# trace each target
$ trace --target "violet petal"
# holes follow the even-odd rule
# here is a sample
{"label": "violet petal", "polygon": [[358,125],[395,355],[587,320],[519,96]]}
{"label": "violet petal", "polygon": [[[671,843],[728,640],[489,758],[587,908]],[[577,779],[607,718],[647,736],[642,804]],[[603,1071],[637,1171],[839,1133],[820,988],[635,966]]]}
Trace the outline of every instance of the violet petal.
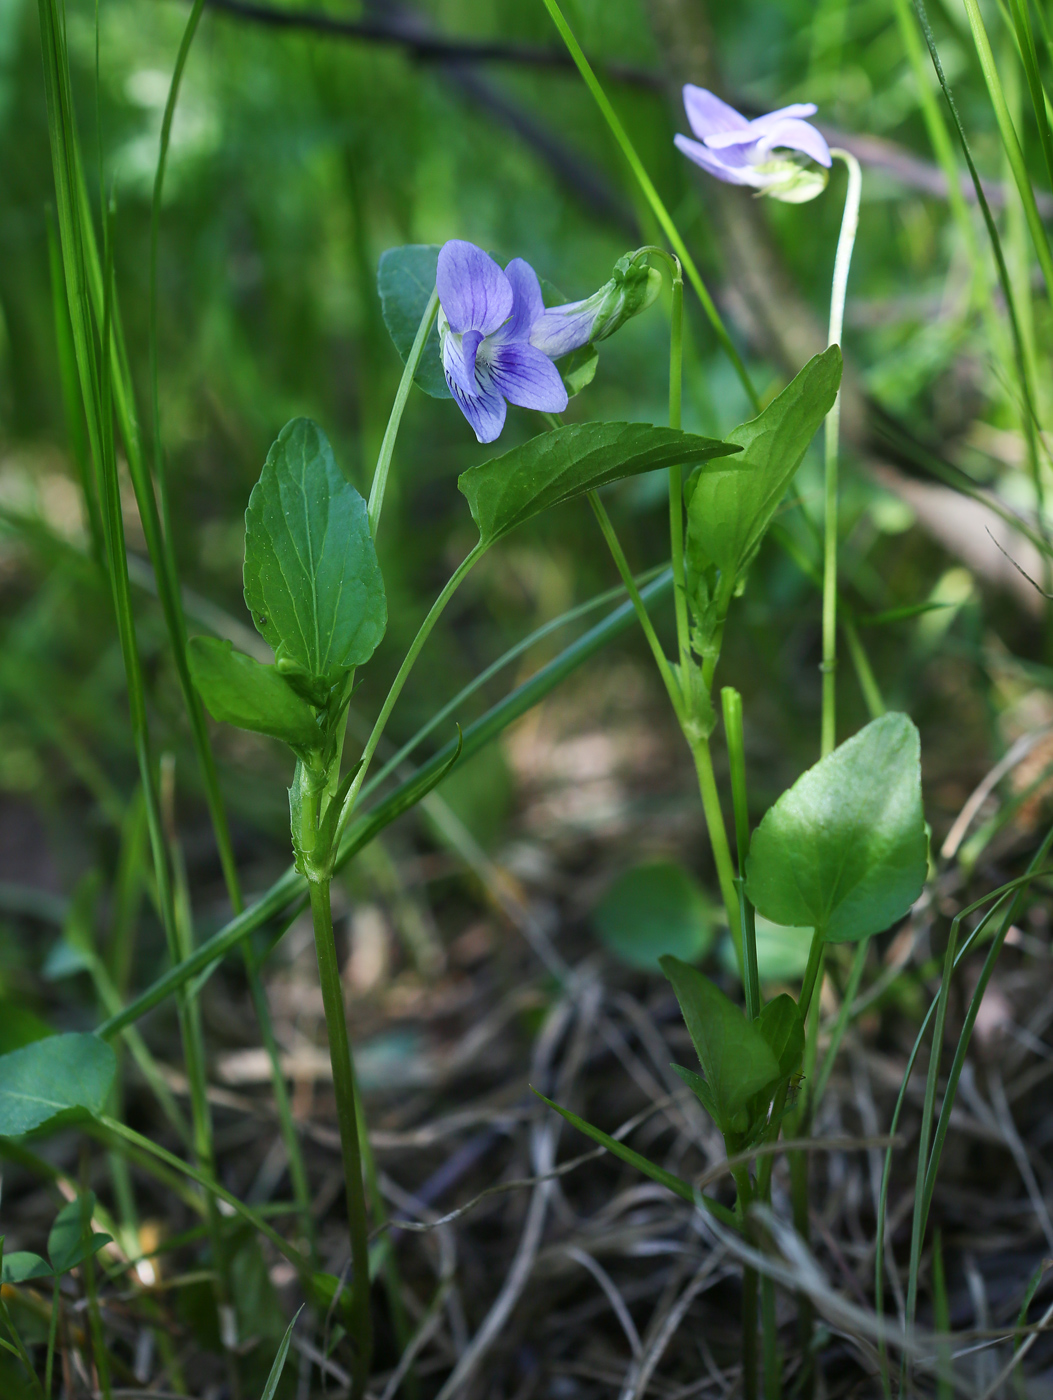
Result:
{"label": "violet petal", "polygon": [[436,285],[441,305],[451,328],[456,332],[478,331],[484,337],[496,330],[511,314],[513,302],[512,288],[505,274],[494,260],[476,246],[463,240],[449,240],[438,254]]}
{"label": "violet petal", "polygon": [[496,389],[515,405],[544,412],[559,413],[566,409],[568,402],[567,392],[557,369],[547,355],[532,345],[519,341],[488,347],[489,371]]}

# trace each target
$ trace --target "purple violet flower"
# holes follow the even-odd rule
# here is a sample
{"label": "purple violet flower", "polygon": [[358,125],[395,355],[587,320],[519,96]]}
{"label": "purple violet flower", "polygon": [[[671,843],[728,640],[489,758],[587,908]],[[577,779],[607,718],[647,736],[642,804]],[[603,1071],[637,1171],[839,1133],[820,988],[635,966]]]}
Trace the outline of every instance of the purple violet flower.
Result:
{"label": "purple violet flower", "polygon": [[[440,303],[439,324],[440,346],[447,385],[480,442],[494,442],[504,426],[508,403],[555,414],[566,409],[569,396],[551,356],[530,343],[531,331],[545,310],[537,274],[522,258],[513,259],[504,271],[483,250],[463,240],[450,240],[439,252],[436,283]],[[552,352],[561,355],[585,342],[588,335]]]}
{"label": "purple violet flower", "polygon": [[679,134],[673,140],[683,154],[714,176],[727,183],[752,186],[757,192],[790,203],[803,203],[815,197],[826,187],[827,173],[785,152],[796,152],[829,169],[831,162],[829,147],[819,130],[803,119],[816,114],[815,104],[797,103],[750,121],[707,90],[687,83],[682,90],[687,117],[697,141]]}

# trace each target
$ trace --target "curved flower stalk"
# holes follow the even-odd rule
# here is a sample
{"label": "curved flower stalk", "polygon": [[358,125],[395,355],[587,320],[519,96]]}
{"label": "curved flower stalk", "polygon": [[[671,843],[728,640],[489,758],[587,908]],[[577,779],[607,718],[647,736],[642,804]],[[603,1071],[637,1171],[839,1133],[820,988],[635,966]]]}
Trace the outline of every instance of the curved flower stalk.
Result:
{"label": "curved flower stalk", "polygon": [[436,280],[439,303],[440,352],[448,388],[481,442],[493,442],[503,430],[508,403],[542,412],[561,413],[568,405],[568,392],[554,361],[614,333],[624,322],[650,305],[660,291],[660,275],[623,257],[616,266],[613,277],[589,299],[546,309],[537,273],[523,258],[512,259],[504,270],[480,248],[463,240],[450,240],[439,252]]}
{"label": "curved flower stalk", "polygon": [[687,83],[683,89],[684,107],[696,140],[679,134],[673,138],[678,149],[696,164],[725,183],[750,186],[759,193],[788,203],[804,203],[816,197],[826,187],[832,152],[822,134],[804,118],[814,115],[818,108],[812,103],[792,104],[751,121],[707,90]]}

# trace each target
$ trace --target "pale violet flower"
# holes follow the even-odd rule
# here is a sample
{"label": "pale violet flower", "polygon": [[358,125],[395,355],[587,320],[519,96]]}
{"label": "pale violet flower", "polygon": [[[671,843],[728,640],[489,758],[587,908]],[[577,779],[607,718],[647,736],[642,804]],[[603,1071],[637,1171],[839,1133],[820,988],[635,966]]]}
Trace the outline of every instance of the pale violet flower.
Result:
{"label": "pale violet flower", "polygon": [[503,430],[507,409],[506,403],[557,414],[567,408],[568,393],[550,356],[529,342],[532,328],[545,311],[537,273],[522,259],[513,259],[504,271],[486,252],[463,240],[450,240],[439,252],[436,282],[440,305],[439,322],[440,348],[448,388],[481,442],[493,442]]}
{"label": "pale violet flower", "polygon": [[[712,175],[727,183],[750,186],[762,194],[790,203],[803,203],[815,197],[825,188],[832,156],[823,134],[803,118],[814,115],[818,108],[810,103],[793,104],[750,121],[706,89],[689,84],[683,88],[684,107],[696,141],[679,134],[673,139],[681,152]],[[817,163],[820,169],[799,159],[802,155]]]}
{"label": "pale violet flower", "polygon": [[654,300],[661,286],[660,273],[627,257],[620,260],[611,279],[587,300],[545,308],[538,276],[524,259],[514,258],[503,271],[485,251],[463,240],[449,240],[439,252],[437,271],[440,349],[448,388],[481,442],[495,441],[504,426],[508,403],[555,414],[567,408],[568,392],[554,361],[594,341],[605,339]]}

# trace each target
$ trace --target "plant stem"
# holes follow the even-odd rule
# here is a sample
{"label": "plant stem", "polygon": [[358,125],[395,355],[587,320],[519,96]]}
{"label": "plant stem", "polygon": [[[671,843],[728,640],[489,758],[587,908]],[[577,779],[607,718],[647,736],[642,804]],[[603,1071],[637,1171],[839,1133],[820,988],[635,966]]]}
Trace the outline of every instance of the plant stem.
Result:
{"label": "plant stem", "polygon": [[[825,503],[822,635],[822,701],[821,756],[829,754],[836,745],[837,585],[838,513],[838,473],[840,394],[839,389],[825,424]],[[847,283],[858,223],[861,186],[861,172],[857,159],[846,151],[832,147],[831,155],[843,160],[848,170],[848,186],[835,260],[831,297],[828,345],[841,344]]]}
{"label": "plant stem", "polygon": [[373,1345],[370,1300],[368,1229],[361,1148],[359,1143],[356,1091],[332,919],[329,880],[310,882],[310,896],[318,967],[329,1041],[334,1090],[343,1158],[353,1273],[351,1308],[351,1333],[354,1345],[353,1393],[357,1398],[364,1395],[370,1372]]}
{"label": "plant stem", "polygon": [[543,0],[546,8],[614,137],[654,215],[680,260],[720,343],[755,409],[760,410],[760,400],[739,354],[733,343],[684,241],[646,171],[631,141],[575,37],[556,0]]}
{"label": "plant stem", "polygon": [[[742,1392],[743,1400],[757,1400],[758,1386],[757,1326],[758,1318],[758,1274],[753,1268],[744,1267],[742,1281],[742,1306],[741,1317],[742,1339],[743,1381]],[[748,1225],[747,1212],[753,1196],[748,1170],[740,1167],[734,1174],[736,1186],[736,1213],[740,1221],[744,1237],[748,1238]]]}
{"label": "plant stem", "polygon": [[[733,866],[716,785],[708,739],[700,735],[689,735],[686,724],[687,716],[680,686],[673,673],[635,583],[627,561],[608,514],[596,491],[589,491],[588,499],[629,595],[680,724],[691,749],[696,768],[703,808],[729,927],[732,931],[739,927],[739,914]],[[741,957],[741,945],[737,941],[735,945]]]}
{"label": "plant stem", "polygon": [[745,870],[750,838],[745,765],[741,696],[733,687],[722,687],[721,695],[731,779],[735,822],[738,874],[735,885],[739,906],[742,950],[741,959],[747,1015],[752,1022],[760,1015],[761,1002],[756,942],[755,911],[745,892]]}
{"label": "plant stem", "polygon": [[368,515],[371,534],[376,539],[392,457],[406,403],[437,312],[439,303],[437,290],[433,290],[428,302],[403,370],[381,446],[368,501]]}
{"label": "plant stem", "polygon": [[456,569],[436,599],[421,625],[392,684],[363,751],[361,762],[338,819],[333,847],[335,851],[339,846],[340,838],[354,807],[371,762],[398,697],[431,631],[458,587],[488,547],[480,540]]}

